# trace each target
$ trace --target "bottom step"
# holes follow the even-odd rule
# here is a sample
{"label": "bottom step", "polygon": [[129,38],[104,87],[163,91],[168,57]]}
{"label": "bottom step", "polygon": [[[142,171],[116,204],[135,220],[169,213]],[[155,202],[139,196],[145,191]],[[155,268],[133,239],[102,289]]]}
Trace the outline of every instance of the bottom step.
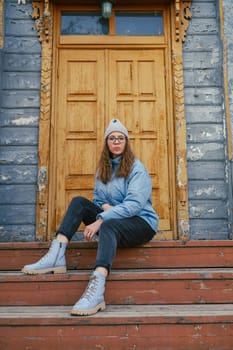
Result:
{"label": "bottom step", "polygon": [[64,306],[16,307],[0,307],[0,350],[23,350],[27,349],[34,350],[92,350],[96,349],[107,350],[222,350],[233,350],[233,304],[210,305],[134,305],[130,306],[120,305],[107,305],[106,310],[90,317],[74,317],[69,315],[70,307]]}

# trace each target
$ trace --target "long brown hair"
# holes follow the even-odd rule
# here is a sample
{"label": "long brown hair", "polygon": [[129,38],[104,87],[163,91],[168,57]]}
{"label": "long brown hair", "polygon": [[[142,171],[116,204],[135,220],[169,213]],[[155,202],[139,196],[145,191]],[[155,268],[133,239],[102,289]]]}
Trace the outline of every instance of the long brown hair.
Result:
{"label": "long brown hair", "polygon": [[[112,174],[112,168],[110,160],[111,156],[107,143],[107,141],[106,140],[99,160],[97,174],[98,179],[99,179],[105,184],[110,181]],[[127,138],[126,139],[126,143],[125,147],[118,169],[116,176],[118,177],[122,177],[126,178],[128,177],[135,159],[135,156],[132,150],[129,142]]]}

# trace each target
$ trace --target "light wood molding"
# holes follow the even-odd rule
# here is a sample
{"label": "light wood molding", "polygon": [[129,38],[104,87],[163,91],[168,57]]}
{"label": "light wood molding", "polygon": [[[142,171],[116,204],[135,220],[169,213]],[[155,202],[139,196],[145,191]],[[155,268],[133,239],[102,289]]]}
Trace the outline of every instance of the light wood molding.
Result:
{"label": "light wood molding", "polygon": [[46,240],[48,232],[48,180],[49,172],[50,150],[50,139],[51,117],[51,96],[52,74],[52,56],[53,52],[52,47],[52,18],[49,6],[48,0],[43,1],[34,1],[32,4],[34,10],[32,16],[35,20],[35,24],[38,31],[38,38],[42,45],[41,79],[40,100],[40,113],[39,136],[38,167],[37,202],[36,229],[36,236],[37,240]]}
{"label": "light wood molding", "polygon": [[44,41],[48,42],[51,37],[52,39],[52,17],[50,11],[49,0],[46,0],[42,1],[33,1],[32,6],[33,6],[33,10],[32,17],[35,21],[35,25],[38,33],[39,40],[40,42]]}
{"label": "light wood molding", "polygon": [[175,0],[175,31],[176,41],[180,41],[184,42],[186,37],[186,33],[189,23],[189,21],[192,17],[190,8],[191,6],[192,0]]}
{"label": "light wood molding", "polygon": [[[41,43],[42,47],[41,86],[41,100],[40,115],[39,138],[38,182],[36,236],[36,240],[47,240],[50,235],[48,231],[49,188],[49,183],[48,179],[49,175],[50,155],[51,122],[52,106],[51,99],[53,43],[53,13],[52,9],[53,5],[49,3],[49,0],[42,0],[40,1],[33,1],[32,5],[34,10],[32,16],[35,20],[36,28],[38,32],[38,38]],[[191,15],[190,9],[192,1],[175,0],[171,4],[171,24],[172,40],[171,44],[172,54],[172,62],[173,72],[172,76],[173,84],[173,91],[174,119],[176,150],[176,165],[175,163],[177,177],[176,182],[177,197],[176,201],[178,222],[178,233],[177,238],[184,240],[189,239],[188,189],[187,168],[186,143],[186,121],[184,109],[184,92],[183,69],[182,44],[185,41],[186,33]],[[169,235],[168,239],[172,239]]]}
{"label": "light wood molding", "polygon": [[182,45],[186,38],[186,33],[191,15],[190,9],[192,1],[175,0],[175,6],[170,10],[174,12],[171,17],[176,19],[175,30],[172,25],[171,30],[173,31],[172,50],[173,80],[173,92],[174,106],[175,128],[176,156],[176,171],[177,181],[176,185],[178,226],[178,238],[181,240],[188,240],[190,236],[189,231],[189,219],[188,196],[187,156],[186,123],[184,97],[183,61],[183,54]]}

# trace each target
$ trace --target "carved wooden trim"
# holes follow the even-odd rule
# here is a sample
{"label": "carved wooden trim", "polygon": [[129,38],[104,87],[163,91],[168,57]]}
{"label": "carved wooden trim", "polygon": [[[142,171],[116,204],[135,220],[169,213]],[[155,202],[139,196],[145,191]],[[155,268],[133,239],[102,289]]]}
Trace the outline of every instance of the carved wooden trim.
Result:
{"label": "carved wooden trim", "polygon": [[4,34],[3,25],[3,0],[0,0],[0,48],[4,47],[3,46],[3,32]]}
{"label": "carved wooden trim", "polygon": [[189,24],[189,20],[192,18],[190,9],[192,1],[193,0],[175,0],[175,25],[176,41],[180,41],[184,42],[186,37],[186,32]]}
{"label": "carved wooden trim", "polygon": [[49,8],[49,0],[45,0],[43,1],[33,1],[32,6],[33,4],[33,11],[32,18],[35,19],[35,24],[38,34],[39,40],[40,42],[44,41],[44,40],[48,42],[50,37],[52,38],[52,19]]}
{"label": "carved wooden trim", "polygon": [[188,1],[180,0],[174,0],[174,13],[176,21],[175,29],[171,28],[174,33],[174,38],[172,42],[172,58],[173,70],[174,102],[174,112],[176,132],[175,136],[176,144],[176,169],[177,181],[176,185],[178,225],[178,238],[181,240],[188,240],[190,236],[189,231],[189,219],[188,196],[188,186],[187,163],[186,120],[185,114],[184,93],[183,64],[183,49],[182,44],[186,38],[186,33],[191,15],[190,7],[191,7],[192,0]]}
{"label": "carved wooden trim", "polygon": [[40,100],[40,113],[39,136],[39,144],[38,175],[37,202],[36,229],[36,240],[44,240],[47,238],[48,220],[48,186],[49,166],[50,144],[51,113],[51,101],[52,67],[52,17],[50,14],[49,4],[47,0],[45,1],[34,1],[32,4],[33,8],[33,12],[32,16],[36,22],[35,24],[38,31],[38,38],[42,45],[41,79]]}
{"label": "carved wooden trim", "polygon": [[174,93],[175,115],[175,124],[176,128],[175,132],[176,148],[176,163],[177,185],[176,183],[177,191],[177,204],[178,226],[178,235],[179,239],[184,240],[189,239],[189,229],[188,194],[188,189],[187,166],[187,156],[186,151],[187,147],[186,142],[186,120],[184,110],[184,91],[183,72],[183,68],[182,55],[173,54],[173,61],[174,73],[173,77],[174,81]]}

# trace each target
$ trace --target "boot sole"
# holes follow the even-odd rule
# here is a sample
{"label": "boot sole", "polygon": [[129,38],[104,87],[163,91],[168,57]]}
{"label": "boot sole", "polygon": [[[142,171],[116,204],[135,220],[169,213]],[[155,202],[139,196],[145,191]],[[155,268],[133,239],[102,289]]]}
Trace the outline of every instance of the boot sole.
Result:
{"label": "boot sole", "polygon": [[36,270],[23,268],[21,271],[22,272],[26,274],[32,275],[45,274],[51,273],[58,274],[66,273],[67,271],[66,267],[52,267],[54,268],[40,269]]}
{"label": "boot sole", "polygon": [[94,314],[98,312],[99,311],[103,311],[106,307],[106,306],[105,302],[103,302],[99,304],[94,308],[86,310],[72,309],[70,313],[70,314],[76,316],[89,316]]}

